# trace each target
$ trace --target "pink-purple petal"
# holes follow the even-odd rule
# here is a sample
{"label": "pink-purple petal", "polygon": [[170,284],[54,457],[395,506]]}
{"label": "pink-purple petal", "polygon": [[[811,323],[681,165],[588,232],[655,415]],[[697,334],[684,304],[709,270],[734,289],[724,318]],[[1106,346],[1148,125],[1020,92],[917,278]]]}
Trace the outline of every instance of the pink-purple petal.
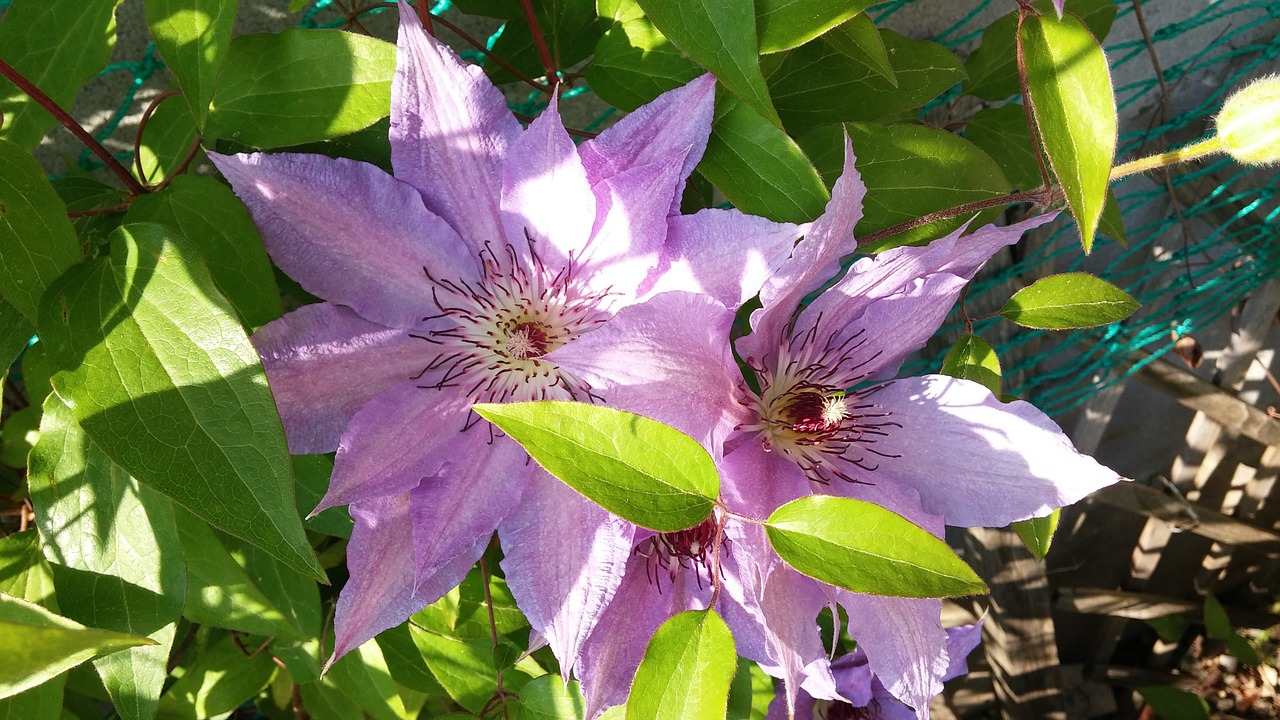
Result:
{"label": "pink-purple petal", "polygon": [[432,358],[424,341],[410,337],[406,330],[388,328],[360,317],[351,308],[320,302],[300,308],[260,328],[251,338],[262,360],[284,426],[291,454],[324,454],[337,449],[341,435],[356,412],[375,395],[421,371]]}
{"label": "pink-purple petal", "polygon": [[498,527],[504,553],[502,565],[509,588],[534,630],[546,638],[560,664],[561,675],[571,677],[581,649],[620,584],[631,552],[635,527],[599,507],[540,469],[533,472],[521,503]]}
{"label": "pink-purple petal", "polygon": [[427,207],[450,223],[473,252],[480,252],[485,243],[504,237],[500,210],[501,170],[508,147],[520,132],[520,125],[508,109],[503,95],[489,82],[481,68],[463,63],[455,53],[425,32],[414,9],[400,0],[400,22],[397,49],[397,67],[392,86],[390,133],[391,157],[395,175],[418,188]]}
{"label": "pink-purple petal", "polygon": [[983,620],[979,619],[977,623],[947,629],[947,639],[946,648],[949,661],[948,667],[942,678],[943,682],[968,673],[967,657],[981,642]]}
{"label": "pink-purple petal", "polygon": [[470,414],[470,401],[464,394],[420,387],[412,380],[396,384],[371,399],[352,419],[340,442],[328,491],[315,511],[383,496],[409,492],[424,479],[440,473],[445,464],[456,460],[462,452],[473,451],[488,454],[489,429],[481,424],[462,432]]}
{"label": "pink-purple petal", "polygon": [[454,558],[479,542],[490,538],[500,523],[519,503],[533,468],[524,450],[513,440],[503,437],[491,439],[488,426],[482,423],[455,437],[448,447],[448,458],[435,476],[425,479],[411,491],[410,517],[413,527],[413,540],[419,585],[425,584]]}
{"label": "pink-purple petal", "polygon": [[1077,451],[1053,421],[1026,401],[1001,402],[979,383],[942,376],[927,376],[894,380],[867,397],[892,414],[889,419],[902,427],[889,427],[889,435],[876,447],[889,457],[879,457],[878,482],[897,482],[917,489],[926,511],[944,516],[947,524],[958,526],[1003,526],[1018,520],[1042,516],[1122,479],[1114,472]]}
{"label": "pink-purple petal", "polygon": [[579,256],[588,242],[595,222],[595,199],[574,143],[564,129],[554,97],[550,104],[511,145],[503,172],[502,205],[508,240],[521,248],[526,241],[526,233],[537,243],[536,247],[546,260],[548,252],[557,261]]}
{"label": "pink-purple petal", "polygon": [[346,159],[300,154],[248,154],[228,156],[208,154],[249,210],[274,263],[310,292],[326,300],[351,307],[364,318],[390,327],[413,328],[432,306],[431,287],[422,268],[451,277],[474,278],[479,272],[478,259],[467,254],[451,226],[428,210],[413,187],[394,178],[372,165]]}
{"label": "pink-purple petal", "polygon": [[728,335],[734,314],[710,297],[689,293],[665,293],[640,304],[624,308],[608,322],[547,356],[577,379],[588,383],[611,407],[633,412],[670,424],[703,443],[715,455],[734,423],[738,372],[728,351]]}
{"label": "pink-purple petal", "polygon": [[[663,93],[580,146],[580,154],[592,185],[634,167],[654,162],[678,152],[687,152],[680,174],[681,181],[687,178],[702,157],[710,133],[714,107],[715,78],[707,73],[681,87]],[[680,198],[678,191],[672,199],[672,212],[678,212]]]}
{"label": "pink-purple petal", "polygon": [[592,237],[579,260],[578,274],[595,290],[610,292],[609,304],[616,308],[631,303],[652,269],[658,266],[667,234],[667,214],[669,199],[681,180],[679,173],[684,155],[678,153],[653,163],[635,167],[601,181],[593,189],[597,199],[596,222]]}
{"label": "pink-purple petal", "polygon": [[404,493],[353,504],[350,509],[355,524],[346,550],[349,577],[336,603],[334,652],[326,664],[326,668],[345,654],[385,630],[398,625],[431,602],[414,593],[415,578],[409,514],[409,495]]}
{"label": "pink-purple petal", "polygon": [[760,293],[762,308],[752,315],[752,334],[739,340],[738,347],[743,356],[764,360],[768,354],[774,351],[798,309],[801,300],[837,274],[841,258],[855,252],[857,245],[852,231],[862,216],[862,203],[866,190],[855,167],[856,158],[846,136],[843,172],[832,189],[832,195],[822,215],[812,223],[805,237],[795,248],[791,256],[764,286]]}
{"label": "pink-purple petal", "polygon": [[948,665],[945,649],[946,635],[940,624],[941,601],[934,599],[903,598],[868,595],[841,590],[838,594],[839,601],[849,615],[848,632],[868,658],[871,669],[893,696],[917,710],[921,718],[927,718],[929,701],[942,690],[941,679]]}
{"label": "pink-purple petal", "polygon": [[[653,272],[642,291],[655,293],[674,290],[706,293],[732,309],[755,295],[786,259],[805,228],[789,223],[778,223],[734,210],[708,208],[691,215],[673,215],[668,220],[667,238],[658,269]],[[652,291],[646,288],[652,282]]]}

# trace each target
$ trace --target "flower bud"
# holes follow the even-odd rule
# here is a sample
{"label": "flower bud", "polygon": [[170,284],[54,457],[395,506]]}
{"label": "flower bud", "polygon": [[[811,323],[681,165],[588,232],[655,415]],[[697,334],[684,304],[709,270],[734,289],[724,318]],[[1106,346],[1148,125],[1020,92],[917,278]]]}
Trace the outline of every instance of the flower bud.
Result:
{"label": "flower bud", "polygon": [[1267,165],[1280,163],[1280,75],[1271,75],[1257,79],[1236,92],[1228,98],[1216,119],[1217,133],[1222,149],[1240,163],[1252,165]]}

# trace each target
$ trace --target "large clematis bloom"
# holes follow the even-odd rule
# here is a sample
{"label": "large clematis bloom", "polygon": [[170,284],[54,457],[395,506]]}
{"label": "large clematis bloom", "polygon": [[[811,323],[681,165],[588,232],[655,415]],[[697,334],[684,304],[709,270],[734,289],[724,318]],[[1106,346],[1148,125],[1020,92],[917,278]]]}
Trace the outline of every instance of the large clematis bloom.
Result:
{"label": "large clematis bloom", "polygon": [[[675,214],[685,180],[705,149],[712,116],[714,79],[707,75],[652,102],[578,148],[565,131],[555,101],[524,130],[484,74],[425,33],[414,11],[402,2],[390,127],[393,174],[350,160],[295,154],[210,156],[249,209],[276,264],[324,302],[303,307],[263,327],[254,336],[294,454],[338,451],[330,487],[317,510],[347,504],[356,523],[347,552],[350,577],[337,603],[334,659],[424,607],[461,581],[498,528],[510,587],[536,629],[562,658],[573,658],[620,581],[635,529],[566,488],[532,463],[521,448],[470,412],[472,403],[535,399],[609,400],[553,359],[649,296],[707,320],[684,328],[711,353],[725,355],[724,337],[697,330],[730,312],[704,291],[734,304],[754,292],[787,255],[800,229],[735,212],[711,209],[689,216]],[[712,424],[682,427],[712,446]],[[643,391],[660,399],[684,388],[658,386]],[[736,251],[724,257],[702,251],[730,247]]]}
{"label": "large clematis bloom", "polygon": [[[761,519],[786,502],[813,493],[838,494],[882,505],[940,537],[945,526],[998,526],[1047,514],[1121,478],[1077,450],[1049,418],[1025,401],[1003,403],[978,383],[941,376],[893,379],[903,360],[933,336],[965,285],[989,257],[1053,217],[1040,216],[1005,227],[985,226],[965,235],[959,230],[924,247],[899,247],[862,260],[806,307],[801,302],[839,275],[841,258],[855,251],[854,228],[860,218],[864,190],[851,148],[846,145],[846,161],[826,210],[759,294],[763,307],[752,316],[752,331],[735,345],[754,378],[748,386],[737,369],[688,357],[683,372],[708,387],[722,387],[717,374],[730,372],[735,391],[708,401],[738,408],[738,423],[724,444],[720,464],[722,498],[729,511]],[[938,693],[949,662],[939,600],[869,596],[831,587],[799,574],[776,557],[759,525],[726,520],[729,565],[725,577],[745,600],[723,608],[741,653],[785,680],[791,698],[801,686],[814,698],[839,699],[814,618],[825,607],[843,606],[849,616],[849,631],[889,693],[927,717],[929,699]],[[620,385],[638,387],[647,370],[635,357],[670,357],[682,351],[660,322],[614,322],[583,341],[593,352],[563,365],[607,394]],[[621,591],[588,641],[584,654],[590,657],[595,646],[643,645],[658,621],[654,607],[684,610],[698,602],[666,598],[642,589]],[[589,706],[601,691],[612,701],[625,692],[640,656],[633,653],[622,662],[611,649],[609,672],[592,673],[593,660],[583,666],[583,683]],[[622,394],[623,407],[675,424],[686,408]],[[671,533],[652,543],[679,568],[698,568],[681,537]],[[756,621],[734,623],[731,614],[741,611]],[[641,583],[632,569],[623,585]]]}

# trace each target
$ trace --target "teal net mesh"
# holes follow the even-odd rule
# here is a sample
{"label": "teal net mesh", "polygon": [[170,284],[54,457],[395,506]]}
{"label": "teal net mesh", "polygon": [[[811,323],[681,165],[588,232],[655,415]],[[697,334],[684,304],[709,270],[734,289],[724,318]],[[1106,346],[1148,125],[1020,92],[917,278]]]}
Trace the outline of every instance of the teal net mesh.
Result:
{"label": "teal net mesh", "polygon": [[[1121,381],[1170,348],[1179,336],[1191,334],[1215,321],[1280,269],[1280,230],[1277,225],[1277,176],[1248,171],[1226,159],[1172,172],[1170,184],[1179,197],[1180,214],[1168,211],[1169,189],[1152,183],[1123,182],[1115,190],[1128,234],[1128,247],[1102,263],[1081,254],[1075,228],[1067,223],[1012,264],[976,282],[969,292],[970,305],[1003,300],[1012,287],[1052,272],[1086,269],[1126,289],[1144,305],[1132,319],[1101,328],[1063,333],[1020,331],[1000,341],[996,318],[975,323],[974,330],[995,344],[1005,365],[1006,391],[1034,402],[1050,414],[1060,414],[1083,403],[1100,390]],[[1164,86],[1175,87],[1203,76],[1216,78],[1210,86],[1198,83],[1198,104],[1143,127],[1121,131],[1118,158],[1164,149],[1170,138],[1195,139],[1230,90],[1273,66],[1280,53],[1280,2],[1208,2],[1192,15],[1151,29],[1151,41],[1157,51],[1197,28],[1234,16],[1241,18],[1201,48],[1163,70]],[[1116,86],[1118,109],[1159,107],[1162,90],[1143,38],[1107,44],[1108,57],[1114,72],[1136,63],[1147,63],[1140,79]],[[135,107],[135,94],[163,65],[151,43],[139,59],[111,63],[102,74],[127,73],[133,78],[111,117],[95,135],[107,138]],[[1010,5],[1009,0],[981,0],[960,20],[934,37],[964,55],[975,45],[991,15],[983,13],[994,1]],[[346,21],[329,0],[316,0],[303,9],[299,28],[338,27]],[[914,0],[887,0],[869,10],[879,23],[905,10]],[[935,371],[940,364],[939,352],[910,362],[903,371],[917,373]],[[532,116],[546,104],[536,91],[512,109]],[[1117,24],[1135,11],[1130,1],[1117,0]],[[605,122],[614,111],[608,109],[584,129],[591,130]],[[452,10],[451,0],[441,0],[432,7],[437,14]],[[959,326],[943,327],[939,337],[955,339]],[[85,151],[79,163],[90,170],[98,162]],[[483,64],[483,54],[471,49],[463,57]],[[501,27],[487,39],[490,48],[501,34]],[[944,102],[959,92],[958,86],[936,102]],[[590,92],[581,86],[568,96]],[[12,1],[0,0],[0,11]],[[1269,38],[1249,43],[1251,37]]]}

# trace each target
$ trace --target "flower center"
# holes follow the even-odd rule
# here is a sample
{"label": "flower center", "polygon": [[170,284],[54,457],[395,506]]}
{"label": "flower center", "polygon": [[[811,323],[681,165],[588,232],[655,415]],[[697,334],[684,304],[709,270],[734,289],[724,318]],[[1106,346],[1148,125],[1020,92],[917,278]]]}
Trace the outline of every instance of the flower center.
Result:
{"label": "flower center", "polygon": [[891,415],[869,399],[877,388],[851,393],[843,389],[866,378],[860,369],[867,361],[854,353],[861,346],[857,334],[836,345],[833,339],[821,344],[816,341],[816,332],[812,330],[782,345],[772,366],[767,367],[753,360],[748,360],[761,388],[759,394],[744,389],[744,404],[754,410],[757,420],[738,429],[759,434],[765,450],[781,452],[795,462],[811,480],[827,485],[834,478],[850,482],[867,482],[864,478],[878,468],[878,457],[898,457],[875,449],[875,443],[888,435],[889,429],[902,426],[889,419]]}
{"label": "flower center", "polygon": [[414,380],[425,380],[419,387],[437,389],[458,388],[475,402],[594,398],[588,385],[576,380],[544,356],[608,319],[609,313],[600,309],[608,293],[589,289],[575,277],[573,261],[553,272],[538,255],[531,238],[524,253],[508,243],[501,257],[487,247],[479,256],[484,270],[479,280],[436,278],[424,267],[438,312],[423,319],[435,328],[414,336],[440,347],[435,357]]}
{"label": "flower center", "polygon": [[711,561],[713,556],[717,526],[713,516],[694,527],[679,531],[655,535],[638,544],[632,553],[646,558],[646,574],[651,584],[656,584],[660,593],[662,589],[661,575],[665,572],[672,583],[683,569],[692,569],[698,586],[702,588],[702,576],[704,572],[711,579]]}

